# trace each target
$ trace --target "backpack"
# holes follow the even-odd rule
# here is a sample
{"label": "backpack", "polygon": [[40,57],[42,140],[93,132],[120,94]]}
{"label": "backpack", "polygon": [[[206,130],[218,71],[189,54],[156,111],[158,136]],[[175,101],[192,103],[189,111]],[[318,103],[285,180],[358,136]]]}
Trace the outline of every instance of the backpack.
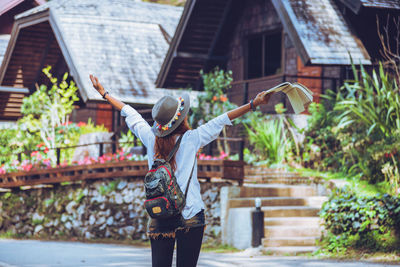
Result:
{"label": "backpack", "polygon": [[144,180],[146,198],[144,205],[151,218],[158,219],[166,219],[174,217],[180,214],[185,206],[187,194],[194,168],[194,164],[193,166],[184,195],[178,184],[174,173],[169,162],[179,147],[183,135],[181,135],[168,156],[167,160],[161,159],[155,159],[151,168],[147,173]]}

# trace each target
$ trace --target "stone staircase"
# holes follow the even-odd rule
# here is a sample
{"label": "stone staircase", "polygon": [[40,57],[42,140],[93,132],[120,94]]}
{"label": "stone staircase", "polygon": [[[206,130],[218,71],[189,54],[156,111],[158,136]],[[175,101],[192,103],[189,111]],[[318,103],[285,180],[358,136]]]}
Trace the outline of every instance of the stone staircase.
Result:
{"label": "stone staircase", "polygon": [[277,178],[272,179],[266,184],[256,184],[246,183],[240,189],[239,196],[229,199],[229,209],[247,209],[255,206],[255,198],[260,197],[264,214],[264,228],[265,236],[263,239],[263,249],[267,254],[282,255],[295,255],[301,253],[311,252],[316,250],[316,240],[320,238],[322,228],[320,219],[318,213],[323,203],[327,198],[317,191],[317,186],[313,185],[287,183],[287,176],[284,180]]}

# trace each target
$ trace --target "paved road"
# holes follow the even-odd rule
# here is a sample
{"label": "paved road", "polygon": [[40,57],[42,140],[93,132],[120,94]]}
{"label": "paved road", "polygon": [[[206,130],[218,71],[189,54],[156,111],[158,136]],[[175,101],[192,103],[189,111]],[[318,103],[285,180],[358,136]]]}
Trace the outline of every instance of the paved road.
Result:
{"label": "paved road", "polygon": [[[7,267],[82,267],[123,266],[130,266],[151,267],[150,254],[150,249],[130,246],[103,244],[91,244],[75,242],[57,242],[26,240],[14,240],[4,239],[0,241],[0,267]],[[343,262],[329,261],[311,260],[295,257],[250,256],[244,252],[237,253],[201,253],[198,267],[233,267],[238,266],[253,267],[287,267],[291,266],[302,267],[339,267],[365,267],[390,266],[385,264],[377,264],[358,262]],[[391,266],[400,266],[400,265],[389,265]]]}

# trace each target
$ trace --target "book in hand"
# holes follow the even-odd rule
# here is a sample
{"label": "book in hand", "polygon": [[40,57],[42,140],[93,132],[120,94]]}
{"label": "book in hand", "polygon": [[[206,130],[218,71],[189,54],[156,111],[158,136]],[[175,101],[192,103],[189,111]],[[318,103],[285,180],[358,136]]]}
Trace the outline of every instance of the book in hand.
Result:
{"label": "book in hand", "polygon": [[265,94],[268,94],[272,92],[279,92],[281,91],[287,95],[295,113],[298,114],[304,111],[306,106],[313,101],[313,92],[303,85],[299,83],[294,83],[284,82],[270,89],[265,91]]}

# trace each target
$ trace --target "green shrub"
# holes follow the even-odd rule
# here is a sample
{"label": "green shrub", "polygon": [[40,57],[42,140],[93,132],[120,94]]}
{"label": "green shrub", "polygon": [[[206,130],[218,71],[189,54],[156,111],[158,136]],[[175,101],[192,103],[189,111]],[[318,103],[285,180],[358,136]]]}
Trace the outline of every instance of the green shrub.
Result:
{"label": "green shrub", "polygon": [[[252,155],[245,153],[246,159],[251,161],[268,165],[271,167],[281,167],[291,155],[291,149],[294,143],[294,142],[285,124],[285,119],[283,114],[276,117],[265,116],[259,112],[254,112],[249,115],[247,123],[244,123],[250,144],[255,148]],[[278,105],[277,109],[281,107]],[[249,153],[249,150],[245,151]]]}
{"label": "green shrub", "polygon": [[328,232],[323,243],[328,250],[333,251],[336,247],[345,245],[364,249],[389,250],[396,248],[400,243],[400,197],[387,194],[379,195],[372,197],[364,197],[358,196],[347,188],[337,189],[323,206],[319,215],[323,218],[325,228]]}

